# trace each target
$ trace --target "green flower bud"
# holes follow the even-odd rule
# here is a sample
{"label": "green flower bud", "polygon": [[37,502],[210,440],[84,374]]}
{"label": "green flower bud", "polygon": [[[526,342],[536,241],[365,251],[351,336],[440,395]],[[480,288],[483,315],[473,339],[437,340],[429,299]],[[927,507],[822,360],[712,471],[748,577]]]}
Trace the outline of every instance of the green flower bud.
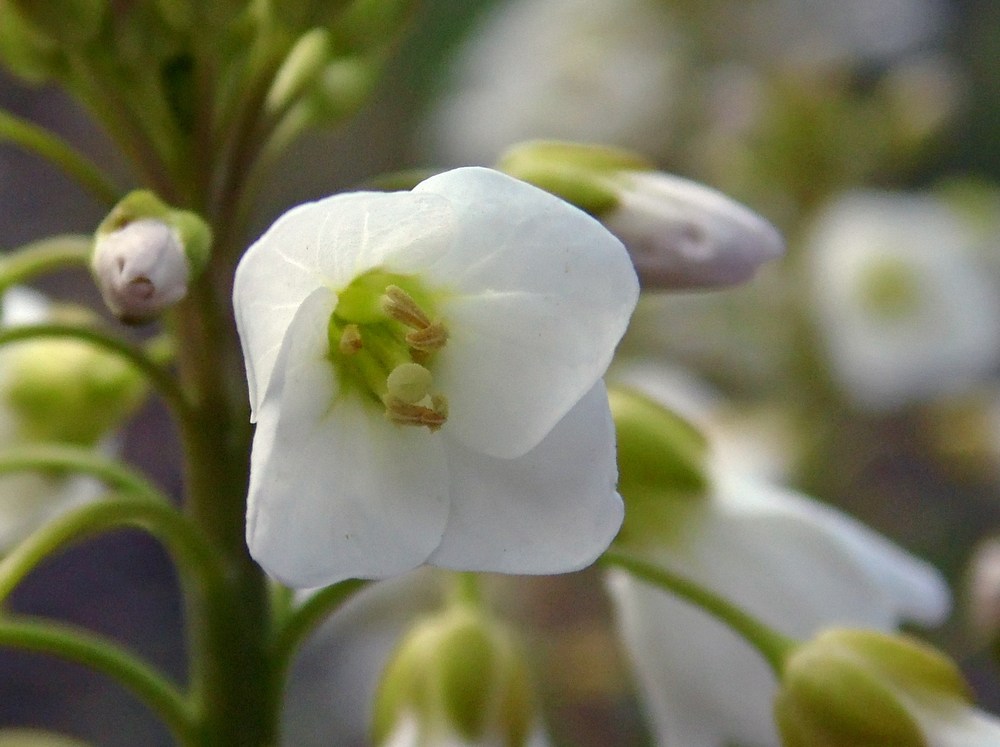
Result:
{"label": "green flower bud", "polygon": [[618,490],[626,504],[625,519],[616,541],[619,545],[641,543],[647,535],[662,541],[663,534],[685,525],[683,519],[691,509],[702,504],[700,498],[706,496],[710,484],[707,469],[708,445],[706,439],[696,428],[675,413],[634,390],[622,387],[611,387],[609,391],[609,400],[616,428],[619,475]]}
{"label": "green flower bud", "polygon": [[456,605],[417,624],[403,640],[385,671],[375,700],[374,735],[376,745],[385,744],[404,731],[420,733],[413,744],[444,744],[451,740],[463,743],[520,746],[526,743],[535,720],[528,675],[522,654],[513,636],[506,628],[471,606]]}
{"label": "green flower bud", "polygon": [[320,76],[332,55],[332,44],[329,31],[324,28],[314,28],[302,35],[292,47],[278,71],[267,97],[266,104],[271,111],[278,111],[288,106],[305,92]]}
{"label": "green flower bud", "polygon": [[969,690],[956,665],[939,652],[913,638],[866,630],[833,629],[825,632],[796,649],[786,661],[775,703],[775,716],[784,747],[855,747],[859,745],[891,745],[895,747],[933,747],[961,743],[935,739],[938,734],[959,735],[943,725],[963,727],[968,708]]}
{"label": "green flower bud", "polygon": [[[0,401],[13,418],[16,438],[26,441],[60,442],[86,446],[94,445],[131,415],[143,400],[147,392],[146,380],[135,368],[120,358],[85,342],[71,339],[39,339],[20,343],[5,350],[0,370]],[[89,313],[81,309],[56,309],[51,316],[54,321],[89,321]]]}
{"label": "green flower bud", "polygon": [[185,296],[189,282],[201,272],[208,259],[212,233],[201,218],[192,212],[170,208],[150,191],[137,190],[124,197],[97,229],[91,261],[91,269],[108,308],[125,323],[137,323],[150,320]]}
{"label": "green flower bud", "polygon": [[619,190],[612,182],[615,175],[623,171],[650,171],[654,167],[635,153],[622,149],[596,145],[551,141],[531,141],[514,146],[502,155],[497,164],[498,169],[558,196],[594,216],[599,216],[618,207],[620,199]]}

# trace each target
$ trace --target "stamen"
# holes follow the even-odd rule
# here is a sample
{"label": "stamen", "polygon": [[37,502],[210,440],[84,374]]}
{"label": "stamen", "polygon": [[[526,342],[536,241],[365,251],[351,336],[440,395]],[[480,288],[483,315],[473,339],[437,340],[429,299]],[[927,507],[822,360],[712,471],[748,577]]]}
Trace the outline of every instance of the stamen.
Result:
{"label": "stamen", "polygon": [[405,402],[389,394],[382,398],[386,408],[386,417],[392,422],[400,425],[425,426],[432,432],[437,430],[447,421],[447,403],[440,395],[431,398],[432,408],[417,404]]}
{"label": "stamen", "polygon": [[447,328],[439,321],[434,321],[423,328],[410,331],[405,336],[405,340],[408,345],[415,350],[428,352],[438,350],[444,347],[448,338]]}
{"label": "stamen", "polygon": [[422,330],[431,324],[430,319],[413,298],[405,290],[395,285],[388,285],[381,299],[383,311],[391,318],[396,320],[413,329]]}
{"label": "stamen", "polygon": [[354,324],[348,324],[345,327],[339,341],[338,347],[340,352],[345,355],[353,355],[359,352],[363,346],[361,334],[358,325]]}

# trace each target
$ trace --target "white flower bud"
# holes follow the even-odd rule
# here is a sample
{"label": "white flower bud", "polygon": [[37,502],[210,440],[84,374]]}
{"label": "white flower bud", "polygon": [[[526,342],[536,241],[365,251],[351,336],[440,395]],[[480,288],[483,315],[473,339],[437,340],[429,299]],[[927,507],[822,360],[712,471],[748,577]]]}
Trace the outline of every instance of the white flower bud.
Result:
{"label": "white flower bud", "polygon": [[162,221],[154,219],[141,219],[97,238],[92,258],[92,269],[105,302],[111,311],[125,322],[139,322],[148,320],[185,296],[190,275],[189,264],[178,232]]}
{"label": "white flower bud", "polygon": [[662,172],[637,171],[618,174],[619,191],[617,207],[599,216],[605,226],[626,245],[645,287],[688,288],[734,285],[748,280],[762,263],[780,257],[784,250],[783,239],[775,227],[754,211],[707,186]]}

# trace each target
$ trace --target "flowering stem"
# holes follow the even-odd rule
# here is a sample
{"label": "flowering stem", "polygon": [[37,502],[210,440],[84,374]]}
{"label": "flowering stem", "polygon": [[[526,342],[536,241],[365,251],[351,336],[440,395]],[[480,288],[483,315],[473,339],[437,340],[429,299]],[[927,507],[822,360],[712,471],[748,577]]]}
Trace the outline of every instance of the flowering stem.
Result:
{"label": "flowering stem", "polygon": [[190,572],[190,577],[198,582],[194,585],[207,596],[222,585],[223,571],[213,549],[195,527],[172,506],[158,501],[137,500],[133,498],[112,498],[88,504],[60,516],[31,535],[0,561],[0,605],[7,598],[28,573],[54,553],[70,544],[111,529],[129,526],[144,529],[161,540],[177,560],[180,568]]}
{"label": "flowering stem", "polygon": [[25,282],[39,275],[67,267],[85,267],[88,262],[93,240],[91,236],[68,234],[54,236],[27,244],[4,254],[0,260],[0,292],[13,285]]}
{"label": "flowering stem", "polygon": [[88,474],[102,480],[108,487],[140,499],[169,503],[168,498],[142,476],[118,461],[104,458],[89,448],[54,443],[24,446],[0,451],[0,474],[29,470],[68,472]]}
{"label": "flowering stem", "polygon": [[58,136],[39,126],[0,109],[0,140],[13,143],[40,156],[61,169],[105,204],[112,206],[121,198],[122,190],[116,185],[91,161],[77,151]]}
{"label": "flowering stem", "polygon": [[2,616],[0,620],[0,645],[52,655],[81,664],[112,677],[159,715],[180,744],[193,744],[195,721],[191,705],[179,691],[145,663],[103,638],[66,624],[44,621],[22,616]]}
{"label": "flowering stem", "polygon": [[286,673],[299,646],[324,620],[352,596],[367,586],[370,582],[352,579],[344,581],[322,589],[311,596],[300,606],[292,610],[277,630],[272,645],[272,660],[276,671],[275,683],[280,687],[284,681]]}
{"label": "flowering stem", "polygon": [[622,569],[639,579],[676,595],[700,608],[725,624],[757,650],[776,674],[780,676],[786,657],[797,644],[794,640],[779,633],[725,599],[701,586],[667,570],[610,550],[602,556],[601,562],[605,565]]}

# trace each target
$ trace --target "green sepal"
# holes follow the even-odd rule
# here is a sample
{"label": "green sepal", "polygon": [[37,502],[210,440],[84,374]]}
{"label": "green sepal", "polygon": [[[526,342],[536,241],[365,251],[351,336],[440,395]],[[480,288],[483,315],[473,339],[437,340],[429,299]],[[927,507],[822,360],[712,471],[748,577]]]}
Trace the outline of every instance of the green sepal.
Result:
{"label": "green sepal", "polygon": [[616,175],[621,172],[653,170],[652,164],[633,152],[614,147],[558,141],[530,141],[513,146],[501,155],[497,163],[498,170],[546,190],[594,216],[605,214],[618,206],[620,189],[615,182]]}

